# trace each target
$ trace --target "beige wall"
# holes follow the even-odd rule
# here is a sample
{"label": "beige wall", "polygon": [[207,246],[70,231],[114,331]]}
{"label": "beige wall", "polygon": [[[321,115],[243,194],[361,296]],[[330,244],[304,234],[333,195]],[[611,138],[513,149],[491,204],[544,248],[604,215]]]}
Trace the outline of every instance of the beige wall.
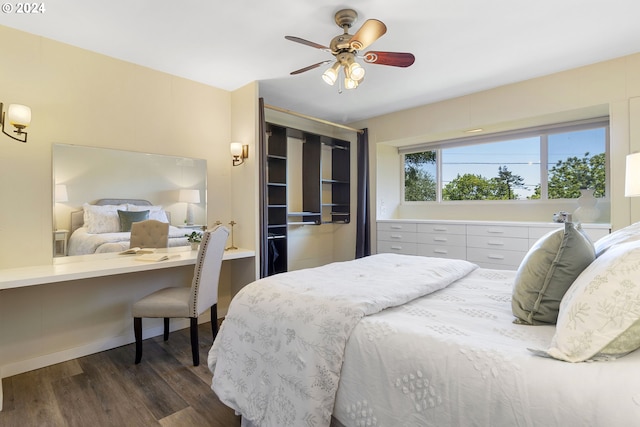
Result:
{"label": "beige wall", "polygon": [[640,220],[640,206],[637,201],[624,198],[624,158],[627,153],[640,150],[640,140],[632,135],[640,136],[640,55],[632,55],[519,83],[374,118],[356,125],[369,128],[371,151],[373,210],[379,218],[410,218],[550,221],[552,213],[562,209],[572,211],[578,206],[574,203],[551,202],[539,204],[533,208],[525,202],[472,203],[473,209],[454,203],[407,205],[400,201],[401,182],[400,175],[402,166],[395,147],[464,136],[464,130],[481,127],[489,132],[609,114],[611,127],[611,184],[610,201],[601,203],[605,211],[601,220],[611,222],[614,229]]}
{"label": "beige wall", "polygon": [[[52,263],[52,143],[62,143],[102,147],[206,159],[208,174],[208,223],[236,221],[235,241],[248,249],[255,249],[255,149],[246,165],[232,169],[229,143],[233,137],[255,146],[255,122],[257,84],[251,84],[233,93],[131,64],[36,36],[0,26],[0,102],[26,104],[33,110],[28,142],[23,144],[0,134],[0,198],[2,205],[0,216],[0,269]],[[133,337],[130,309],[135,300],[156,289],[189,281],[192,268],[184,267],[152,274],[133,274],[0,291],[0,377],[131,342]],[[225,262],[221,276],[219,314],[224,316],[230,297],[235,290],[255,277],[255,261],[251,259]],[[162,322],[144,321],[145,336],[160,333]]]}

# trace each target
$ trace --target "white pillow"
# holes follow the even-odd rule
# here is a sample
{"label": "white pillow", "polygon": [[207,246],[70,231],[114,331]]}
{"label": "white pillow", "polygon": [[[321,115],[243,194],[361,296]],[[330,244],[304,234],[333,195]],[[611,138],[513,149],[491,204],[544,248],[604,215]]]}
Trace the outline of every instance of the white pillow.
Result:
{"label": "white pillow", "polygon": [[83,205],[84,215],[84,227],[86,227],[88,233],[94,234],[120,232],[120,222],[117,210],[126,210],[126,205],[92,205],[85,203]]}
{"label": "white pillow", "polygon": [[632,241],[612,246],[584,270],[566,293],[561,303],[555,333],[550,346],[546,353],[553,358],[571,362],[580,362],[588,360],[608,360],[620,357],[640,347],[640,241]]}
{"label": "white pillow", "polygon": [[640,240],[640,221],[615,231],[599,239],[593,244],[596,252],[596,256],[599,256],[607,250],[613,245],[630,241]]}
{"label": "white pillow", "polygon": [[142,211],[149,210],[149,218],[147,219],[152,219],[167,223],[169,222],[168,218],[162,206],[145,206],[139,205],[127,204],[128,208],[128,211]]}

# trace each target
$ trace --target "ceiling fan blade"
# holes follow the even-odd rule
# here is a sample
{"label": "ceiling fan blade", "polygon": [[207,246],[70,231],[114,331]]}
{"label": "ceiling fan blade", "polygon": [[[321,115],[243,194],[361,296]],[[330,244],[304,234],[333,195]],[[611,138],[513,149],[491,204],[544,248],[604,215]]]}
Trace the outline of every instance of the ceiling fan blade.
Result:
{"label": "ceiling fan blade", "polygon": [[329,47],[313,42],[297,37],[293,36],[292,36],[285,36],[285,39],[295,42],[299,43],[312,47],[323,50],[330,50]]}
{"label": "ceiling fan blade", "polygon": [[290,73],[290,75],[294,75],[302,73],[318,67],[322,65],[333,61],[333,59],[329,59],[331,60],[326,60],[294,71]]}
{"label": "ceiling fan blade", "polygon": [[387,29],[384,23],[376,19],[368,19],[351,38],[350,43],[351,49],[360,50],[365,48],[374,42],[383,35],[385,34]]}
{"label": "ceiling fan blade", "polygon": [[374,64],[385,65],[400,67],[409,67],[414,63],[415,59],[414,55],[410,53],[394,52],[370,51],[365,53],[363,57],[365,62]]}

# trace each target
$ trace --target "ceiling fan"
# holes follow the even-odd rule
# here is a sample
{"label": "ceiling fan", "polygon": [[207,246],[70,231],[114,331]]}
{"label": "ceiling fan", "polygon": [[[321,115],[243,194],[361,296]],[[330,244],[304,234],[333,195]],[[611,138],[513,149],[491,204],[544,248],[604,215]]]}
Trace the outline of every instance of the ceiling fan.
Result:
{"label": "ceiling fan", "polygon": [[363,80],[366,71],[355,59],[362,58],[366,63],[401,67],[408,67],[414,63],[415,59],[414,55],[410,53],[398,52],[369,51],[359,56],[359,51],[366,48],[387,32],[387,28],[384,23],[376,19],[369,19],[352,35],[347,32],[355,22],[358,16],[356,11],[352,9],[341,9],[335,15],[335,23],[343,29],[344,33],[333,38],[330,43],[329,47],[294,36],[285,36],[285,39],[329,52],[335,57],[294,71],[289,74],[296,75],[314,69],[322,65],[335,61],[323,74],[323,80],[332,86],[338,79],[339,73],[342,68],[344,75],[344,86],[348,89],[355,89]]}

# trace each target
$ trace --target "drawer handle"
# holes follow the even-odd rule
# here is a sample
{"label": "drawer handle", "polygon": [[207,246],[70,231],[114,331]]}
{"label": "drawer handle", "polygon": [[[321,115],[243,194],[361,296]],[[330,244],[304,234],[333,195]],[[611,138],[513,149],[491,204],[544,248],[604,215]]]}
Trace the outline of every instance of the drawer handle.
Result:
{"label": "drawer handle", "polygon": [[440,231],[445,232],[449,230],[445,227],[434,227],[433,230],[436,231]]}
{"label": "drawer handle", "polygon": [[395,239],[402,239],[402,235],[391,235],[390,238]]}
{"label": "drawer handle", "polygon": [[402,247],[400,246],[391,246],[391,249],[396,250],[402,250]]}
{"label": "drawer handle", "polygon": [[401,230],[403,227],[399,225],[391,225],[390,228],[396,230]]}
{"label": "drawer handle", "polygon": [[432,252],[439,254],[448,254],[448,251],[446,250],[440,249],[436,249]]}
{"label": "drawer handle", "polygon": [[490,254],[489,253],[488,258],[492,259],[501,260],[505,259],[504,258],[504,256],[500,255],[495,255]]}
{"label": "drawer handle", "polygon": [[504,246],[504,242],[495,242],[497,241],[491,242],[492,241],[488,242],[487,241],[487,245],[492,246]]}
{"label": "drawer handle", "polygon": [[502,234],[505,232],[502,230],[493,229],[489,229],[488,228],[487,233],[494,234]]}
{"label": "drawer handle", "polygon": [[433,241],[438,242],[448,242],[448,239],[445,237],[435,237],[434,236]]}

